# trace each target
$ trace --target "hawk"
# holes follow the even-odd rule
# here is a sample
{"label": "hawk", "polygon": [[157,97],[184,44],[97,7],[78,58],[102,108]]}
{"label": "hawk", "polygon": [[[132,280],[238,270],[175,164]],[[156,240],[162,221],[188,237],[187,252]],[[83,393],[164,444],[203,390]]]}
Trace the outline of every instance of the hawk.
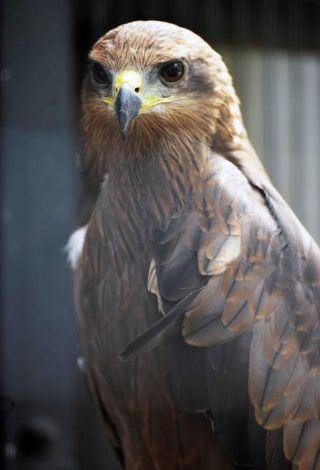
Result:
{"label": "hawk", "polygon": [[262,469],[320,469],[320,371],[319,366],[320,252],[317,245],[273,186],[248,139],[231,78],[220,56],[196,34],[174,25],[156,21],[138,21],[114,28],[96,42],[89,55],[90,63],[82,94],[82,118],[83,142],[80,162],[83,182],[79,228],[69,240],[69,254],[74,270],[75,294],[80,336],[86,373],[95,398],[102,411],[111,443],[123,468],[148,470],[253,468]]}

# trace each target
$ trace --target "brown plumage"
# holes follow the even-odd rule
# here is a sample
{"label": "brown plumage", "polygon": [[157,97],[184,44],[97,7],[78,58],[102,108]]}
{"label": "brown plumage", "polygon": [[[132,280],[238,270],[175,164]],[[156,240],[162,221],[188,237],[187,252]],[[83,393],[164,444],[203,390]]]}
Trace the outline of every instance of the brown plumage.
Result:
{"label": "brown plumage", "polygon": [[[318,247],[271,184],[247,137],[232,81],[220,56],[195,34],[173,25],[151,21],[130,23],[110,31],[95,44],[90,54],[91,62],[101,64],[98,78],[89,72],[83,88],[83,149],[81,161],[84,183],[84,200],[90,195],[80,222],[88,225],[83,251],[74,273],[80,334],[89,382],[104,415],[111,441],[124,467],[130,469],[226,469],[235,466],[275,469],[296,468],[300,470],[320,469],[320,395],[319,364],[320,252]],[[183,79],[167,84],[160,78],[162,65],[179,60],[184,66]],[[144,78],[134,90],[120,84],[123,96],[115,84],[119,74],[129,70]],[[122,122],[118,110],[129,95],[129,102],[152,103]],[[125,139],[121,137],[119,122]]]}

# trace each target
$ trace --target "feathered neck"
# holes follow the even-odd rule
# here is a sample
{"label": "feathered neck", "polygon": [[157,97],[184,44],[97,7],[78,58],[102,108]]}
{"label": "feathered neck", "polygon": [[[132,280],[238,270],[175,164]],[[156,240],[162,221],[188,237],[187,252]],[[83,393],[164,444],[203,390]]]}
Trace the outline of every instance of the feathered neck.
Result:
{"label": "feathered neck", "polygon": [[163,224],[173,213],[183,209],[199,186],[203,174],[206,170],[206,160],[208,156],[209,148],[207,144],[196,141],[194,142],[182,142],[178,146],[176,141],[162,147],[153,146],[151,150],[146,148],[145,153],[141,153],[137,159],[132,153],[121,155],[122,161],[109,173],[108,182],[112,199],[118,201],[122,200],[124,205],[135,212],[143,213],[146,218],[156,219],[157,224]]}

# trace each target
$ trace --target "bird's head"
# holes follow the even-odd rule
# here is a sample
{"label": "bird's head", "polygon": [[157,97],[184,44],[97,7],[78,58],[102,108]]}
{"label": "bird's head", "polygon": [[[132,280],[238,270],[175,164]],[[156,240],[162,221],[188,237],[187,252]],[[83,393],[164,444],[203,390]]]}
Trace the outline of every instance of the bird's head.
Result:
{"label": "bird's head", "polygon": [[85,134],[90,137],[89,145],[105,149],[110,146],[114,149],[131,148],[135,154],[141,153],[141,147],[166,145],[167,140],[184,142],[205,141],[211,142],[215,135],[220,143],[223,139],[230,141],[243,130],[237,98],[232,87],[232,81],[221,58],[205,41],[190,31],[171,24],[155,21],[138,21],[120,26],[110,31],[97,41],[89,54],[90,64],[83,90],[83,125]]}

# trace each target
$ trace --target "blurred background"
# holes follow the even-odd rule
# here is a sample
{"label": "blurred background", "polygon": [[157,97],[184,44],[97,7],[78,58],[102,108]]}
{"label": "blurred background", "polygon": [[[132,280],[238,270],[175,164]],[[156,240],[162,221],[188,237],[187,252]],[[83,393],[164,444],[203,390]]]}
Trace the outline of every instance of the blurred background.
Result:
{"label": "blurred background", "polygon": [[1,35],[0,77],[1,93],[0,117],[1,181],[0,233],[1,379],[0,406],[1,468],[10,469],[89,470],[116,469],[111,451],[105,446],[104,433],[98,416],[88,396],[85,381],[77,365],[78,351],[71,277],[63,249],[76,223],[78,182],[75,162],[79,138],[79,99],[81,82],[85,72],[88,49],[98,37],[115,25],[138,19],[158,19],[176,23],[196,31],[222,54],[234,78],[249,135],[275,184],[316,239],[320,241],[319,181],[320,173],[320,3],[315,0],[130,0],[40,0],[3,0],[0,7]]}

